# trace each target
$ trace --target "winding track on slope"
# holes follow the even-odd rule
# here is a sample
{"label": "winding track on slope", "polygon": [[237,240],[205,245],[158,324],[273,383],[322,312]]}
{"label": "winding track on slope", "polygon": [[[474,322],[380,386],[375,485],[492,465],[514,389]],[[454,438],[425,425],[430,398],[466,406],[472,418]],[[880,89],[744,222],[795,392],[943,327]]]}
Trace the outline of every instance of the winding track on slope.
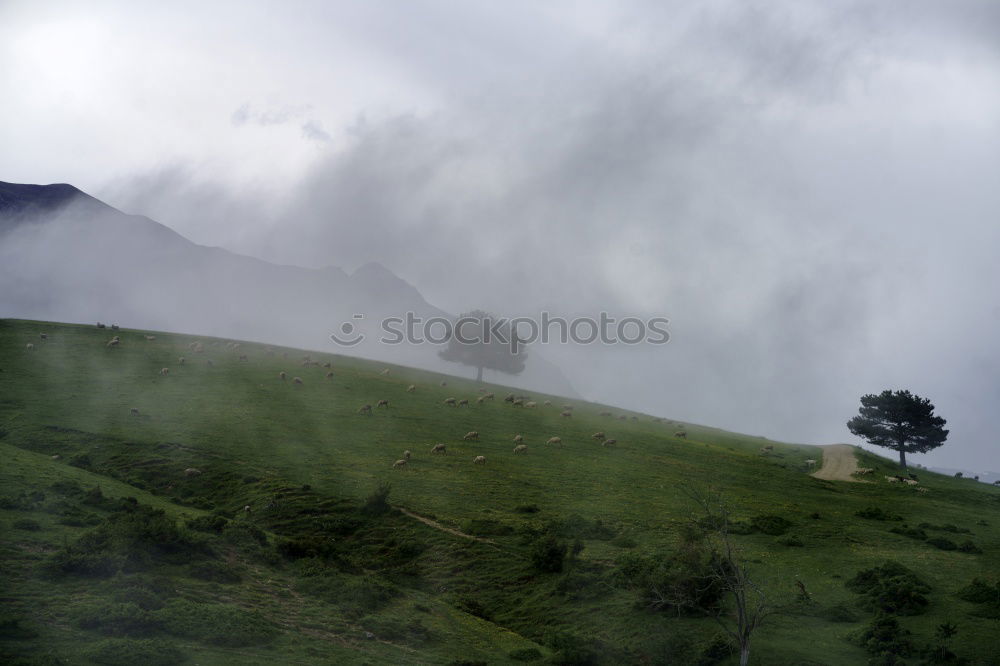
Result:
{"label": "winding track on slope", "polygon": [[811,475],[817,479],[856,482],[860,481],[851,475],[859,469],[855,455],[855,447],[848,444],[834,444],[821,446],[823,452],[822,467]]}

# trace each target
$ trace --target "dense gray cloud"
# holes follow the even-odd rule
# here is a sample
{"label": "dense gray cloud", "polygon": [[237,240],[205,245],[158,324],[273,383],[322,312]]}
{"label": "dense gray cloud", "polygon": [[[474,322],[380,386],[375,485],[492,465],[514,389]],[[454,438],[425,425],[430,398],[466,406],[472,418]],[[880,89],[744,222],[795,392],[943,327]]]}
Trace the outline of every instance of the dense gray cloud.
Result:
{"label": "dense gray cloud", "polygon": [[[480,306],[511,315],[612,313],[670,317],[673,341],[661,348],[554,348],[547,351],[586,397],[771,437],[814,442],[841,441],[860,394],[898,386],[932,398],[953,429],[948,452],[926,457],[981,469],[1000,466],[991,450],[1000,380],[998,273],[993,256],[1000,243],[1000,191],[1000,10],[990,1],[842,2],[574,3],[306,3],[293,16],[262,2],[243,12],[198,8],[199,29],[179,10],[158,17],[176,31],[178,44],[215,28],[214,50],[198,49],[166,73],[163,86],[184,77],[182,99],[204,95],[204,104],[156,116],[180,137],[171,149],[144,138],[140,150],[123,149],[99,119],[74,117],[74,105],[42,119],[108,138],[109,153],[69,156],[27,119],[31,150],[18,138],[16,156],[0,155],[0,172],[6,180],[72,181],[128,212],[145,213],[195,240],[284,263],[352,268],[376,259],[418,287],[431,304],[455,312]],[[130,137],[148,129],[134,95],[101,78],[118,132]],[[142,32],[142,11],[112,3],[91,12],[88,20]],[[17,31],[42,33],[52,13],[14,2],[6,11]],[[257,65],[222,87],[211,76],[233,61]],[[16,69],[0,79],[0,92],[24,79]],[[149,60],[172,43],[149,39]],[[0,141],[18,124],[5,116]]]}

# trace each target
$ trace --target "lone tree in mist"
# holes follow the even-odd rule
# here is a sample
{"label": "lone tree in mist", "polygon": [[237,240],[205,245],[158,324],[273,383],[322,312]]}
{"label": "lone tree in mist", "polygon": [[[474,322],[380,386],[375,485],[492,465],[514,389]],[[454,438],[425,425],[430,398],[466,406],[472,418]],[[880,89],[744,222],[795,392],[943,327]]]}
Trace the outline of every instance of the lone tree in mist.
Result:
{"label": "lone tree in mist", "polygon": [[862,396],[859,414],[846,423],[851,433],[864,439],[869,443],[898,451],[900,467],[907,468],[905,453],[924,453],[940,446],[946,441],[949,431],[943,428],[947,420],[934,415],[934,406],[929,400],[912,394],[908,391],[896,391],[886,390],[877,395],[871,394]]}
{"label": "lone tree in mist", "polygon": [[484,311],[476,310],[461,314],[449,336],[447,347],[438,353],[441,359],[460,363],[477,368],[476,381],[482,381],[483,369],[487,368],[514,375],[524,371],[527,354],[523,347],[516,339],[516,334],[506,320],[502,320]]}

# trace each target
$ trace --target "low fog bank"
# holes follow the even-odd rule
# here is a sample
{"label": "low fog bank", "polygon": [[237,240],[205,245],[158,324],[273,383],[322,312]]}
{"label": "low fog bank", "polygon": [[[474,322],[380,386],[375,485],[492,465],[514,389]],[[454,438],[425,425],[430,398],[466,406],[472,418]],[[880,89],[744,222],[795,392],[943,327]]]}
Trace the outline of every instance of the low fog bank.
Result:
{"label": "low fog bank", "polygon": [[[427,303],[416,289],[377,264],[366,265],[349,275],[338,268],[312,269],[276,265],[223,250],[196,245],[148,218],[98,210],[76,203],[0,232],[0,317],[88,323],[117,323],[125,327],[248,340],[366,358],[468,377],[476,370],[442,361],[437,355],[440,345],[379,344],[380,320],[411,312],[423,318],[451,316]],[[533,351],[530,367],[518,377],[490,373],[489,380],[527,389],[572,396],[577,394],[559,370]],[[357,323],[368,339],[354,347],[338,346],[329,337],[345,322]],[[352,319],[357,312],[365,315],[363,322]]]}

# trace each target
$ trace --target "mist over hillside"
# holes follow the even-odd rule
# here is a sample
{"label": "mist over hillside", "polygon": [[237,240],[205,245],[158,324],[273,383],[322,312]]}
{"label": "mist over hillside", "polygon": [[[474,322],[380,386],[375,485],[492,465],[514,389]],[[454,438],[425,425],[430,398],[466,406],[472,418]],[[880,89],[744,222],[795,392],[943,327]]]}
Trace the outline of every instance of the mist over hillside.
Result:
{"label": "mist over hillside", "polygon": [[[378,263],[368,263],[348,274],[336,267],[313,269],[274,264],[219,248],[199,246],[146,216],[125,214],[66,184],[42,186],[0,183],[0,309],[0,316],[76,322],[118,322],[121,326],[251,340],[346,354],[465,376],[475,369],[440,360],[437,355],[440,345],[382,344],[380,321],[388,317],[454,318],[426,301],[417,289]],[[516,377],[487,371],[488,380],[539,391],[576,397],[575,390],[557,368],[531,349],[525,371]],[[345,322],[351,322],[367,339],[353,347],[339,347],[328,337]],[[363,321],[352,318],[363,313]]]}

